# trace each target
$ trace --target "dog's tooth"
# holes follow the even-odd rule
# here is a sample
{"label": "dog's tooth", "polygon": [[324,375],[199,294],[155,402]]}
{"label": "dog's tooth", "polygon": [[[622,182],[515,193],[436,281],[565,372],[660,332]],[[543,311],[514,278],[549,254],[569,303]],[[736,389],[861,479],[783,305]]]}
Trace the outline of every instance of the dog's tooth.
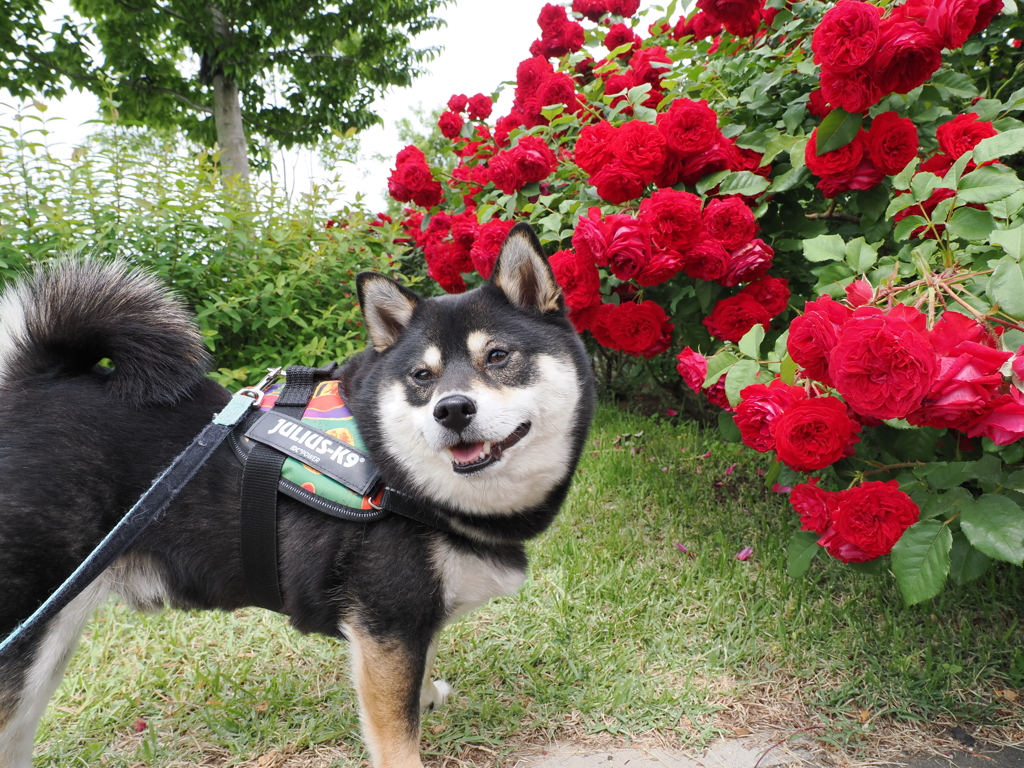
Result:
{"label": "dog's tooth", "polygon": [[492,442],[486,440],[483,444],[482,456],[486,456],[490,454]]}

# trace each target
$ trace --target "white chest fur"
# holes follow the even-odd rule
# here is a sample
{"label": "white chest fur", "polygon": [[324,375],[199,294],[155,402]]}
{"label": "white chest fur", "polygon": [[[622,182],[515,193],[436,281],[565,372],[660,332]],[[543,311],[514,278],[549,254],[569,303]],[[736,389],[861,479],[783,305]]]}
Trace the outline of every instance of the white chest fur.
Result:
{"label": "white chest fur", "polygon": [[495,597],[513,595],[519,590],[525,579],[525,571],[509,567],[479,556],[461,551],[444,542],[436,544],[433,553],[434,563],[441,575],[446,609],[451,621],[469,612]]}

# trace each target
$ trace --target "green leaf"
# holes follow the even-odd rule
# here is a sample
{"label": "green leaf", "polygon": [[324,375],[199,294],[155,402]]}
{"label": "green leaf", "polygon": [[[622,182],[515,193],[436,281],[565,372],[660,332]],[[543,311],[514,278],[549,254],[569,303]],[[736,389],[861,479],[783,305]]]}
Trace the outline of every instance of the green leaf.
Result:
{"label": "green leaf", "polygon": [[894,232],[894,236],[897,241],[907,240],[917,228],[928,224],[928,220],[921,216],[912,215],[906,217],[896,224]]}
{"label": "green leaf", "polygon": [[699,195],[704,195],[710,189],[712,189],[719,184],[722,180],[731,175],[731,171],[721,171],[704,176],[696,183],[696,190]]}
{"label": "green leaf", "polygon": [[931,78],[931,82],[944,88],[954,95],[963,98],[972,98],[978,95],[978,91],[972,79],[966,74],[948,69],[942,69]]}
{"label": "green leaf", "polygon": [[775,461],[769,469],[764,478],[765,487],[770,488],[776,482],[780,475],[783,466],[781,462]]}
{"label": "green leaf", "polygon": [[960,517],[961,527],[970,542],[979,550],[993,559],[1009,562],[1018,565],[1024,564],[1024,512],[1017,503],[1005,496],[990,494],[986,494],[976,499],[973,505],[965,505]]}
{"label": "green leaf", "polygon": [[795,381],[795,375],[797,368],[796,362],[788,355],[781,361],[780,368],[780,377],[785,384],[793,385]]}
{"label": "green leaf", "polygon": [[946,520],[959,512],[965,504],[973,504],[974,500],[970,492],[962,487],[955,487],[943,494],[932,494],[921,508],[920,519],[932,518],[941,516]]}
{"label": "green leaf", "polygon": [[756,378],[761,368],[755,360],[740,360],[731,367],[725,381],[725,392],[732,406],[736,406],[741,400],[741,389],[756,383]]}
{"label": "green leaf", "polygon": [[938,520],[928,519],[917,522],[907,530],[893,548],[891,555],[892,569],[908,606],[934,597],[941,589],[950,570],[950,551],[952,544],[952,536],[948,526]]}
{"label": "green leaf", "polygon": [[910,185],[920,163],[920,159],[915,157],[900,173],[893,177],[893,187],[898,190],[904,191],[910,189]]}
{"label": "green leaf", "polygon": [[788,575],[792,578],[798,578],[805,574],[809,567],[811,562],[817,554],[821,547],[817,544],[820,535],[812,531],[796,531],[792,537],[788,549]]}
{"label": "green leaf", "polygon": [[725,441],[731,443],[739,443],[741,440],[741,434],[739,429],[736,425],[732,414],[726,411],[719,411],[717,420],[720,433]]}
{"label": "green leaf", "polygon": [[997,263],[988,283],[987,293],[994,301],[998,302],[1001,309],[1016,318],[1024,318],[1024,271],[1021,264],[1010,257],[1005,257]]}
{"label": "green leaf", "polygon": [[1024,226],[1018,226],[1014,228],[1006,230],[995,230],[990,233],[989,240],[990,244],[1001,246],[1006,253],[1014,259],[1019,261],[1024,250]]}
{"label": "green leaf", "polygon": [[726,351],[721,351],[708,360],[708,369],[706,379],[701,388],[706,388],[713,385],[735,364],[739,362],[739,358],[734,354]]}
{"label": "green leaf", "polygon": [[759,324],[755,324],[739,341],[738,346],[741,353],[754,360],[760,359],[760,347],[765,335],[763,326]]}
{"label": "green leaf", "polygon": [[985,241],[995,227],[995,220],[988,211],[969,207],[961,207],[954,211],[947,224],[947,230],[955,237],[969,241]]}
{"label": "green leaf", "polygon": [[864,237],[858,237],[846,244],[845,255],[846,262],[856,273],[863,274],[877,261],[877,250],[872,246],[867,244]]}
{"label": "green leaf", "polygon": [[974,478],[973,474],[967,462],[953,462],[937,469],[928,475],[927,479],[929,484],[933,489],[942,490],[958,486]]}
{"label": "green leaf", "polygon": [[858,113],[851,114],[840,108],[836,108],[825,118],[817,129],[816,140],[816,148],[818,156],[845,146],[854,140],[862,124],[863,116]]}
{"label": "green leaf", "polygon": [[964,176],[960,181],[957,194],[960,201],[967,203],[989,203],[998,201],[1023,188],[1024,185],[1010,169],[1002,170],[994,166],[984,166]]}
{"label": "green leaf", "polygon": [[938,185],[941,183],[942,179],[936,175],[929,172],[921,172],[914,176],[911,182],[911,190],[914,200],[921,202],[927,201]]}
{"label": "green leaf", "polygon": [[846,257],[846,245],[841,235],[829,235],[825,234],[803,242],[803,251],[806,259],[813,262],[818,262],[842,260]]}
{"label": "green leaf", "polygon": [[982,140],[974,149],[973,156],[974,161],[979,165],[1004,156],[1011,155],[1024,150],[1024,128],[1013,129]]}
{"label": "green leaf", "polygon": [[798,139],[788,134],[780,134],[769,141],[764,151],[760,165],[765,166],[772,162],[777,155],[791,147]]}
{"label": "green leaf", "polygon": [[720,181],[718,195],[740,195],[750,197],[754,197],[767,189],[772,184],[769,180],[749,171],[738,171],[730,174]]}
{"label": "green leaf", "polygon": [[990,563],[990,558],[982,552],[972,546],[962,531],[958,531],[953,534],[952,548],[950,554],[950,575],[956,584],[961,585],[968,583],[976,579],[986,571]]}

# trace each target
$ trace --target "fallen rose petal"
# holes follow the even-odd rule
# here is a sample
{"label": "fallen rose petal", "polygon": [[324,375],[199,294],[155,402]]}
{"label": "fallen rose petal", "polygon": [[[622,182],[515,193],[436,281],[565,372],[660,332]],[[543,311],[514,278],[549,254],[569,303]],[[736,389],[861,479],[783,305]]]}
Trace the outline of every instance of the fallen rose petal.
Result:
{"label": "fallen rose petal", "polygon": [[742,561],[748,560],[753,553],[753,548],[748,546],[740,550],[736,555],[736,559]]}
{"label": "fallen rose petal", "polygon": [[678,415],[677,411],[673,409],[667,409],[666,411],[666,415],[670,417],[674,417]]}
{"label": "fallen rose petal", "polygon": [[683,553],[687,553],[688,549],[683,545],[677,542],[674,546],[681,552]]}
{"label": "fallen rose petal", "polygon": [[783,486],[776,482],[772,487],[772,492],[777,493],[789,493],[791,490],[791,486]]}
{"label": "fallen rose petal", "polygon": [[734,471],[737,465],[738,464],[734,463],[726,470],[725,475],[727,476],[731,475]]}
{"label": "fallen rose petal", "polygon": [[147,724],[145,720],[141,719],[138,719],[134,722],[133,727],[136,733],[140,733],[147,729]]}
{"label": "fallen rose petal", "polygon": [[713,452],[709,451],[704,454],[704,458],[707,458],[711,457],[712,453]]}

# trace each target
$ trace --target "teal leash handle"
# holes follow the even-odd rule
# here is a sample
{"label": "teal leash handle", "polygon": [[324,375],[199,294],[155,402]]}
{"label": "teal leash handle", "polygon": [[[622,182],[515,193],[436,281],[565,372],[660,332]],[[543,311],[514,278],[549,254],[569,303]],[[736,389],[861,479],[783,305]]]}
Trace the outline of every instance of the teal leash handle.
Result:
{"label": "teal leash handle", "polygon": [[250,410],[263,399],[262,382],[260,386],[246,388],[235,394],[231,400],[159,476],[122,519],[52,595],[37,608],[33,614],[13,630],[0,644],[0,658],[18,652],[26,640],[39,628],[54,617],[110,566],[168,506]]}

